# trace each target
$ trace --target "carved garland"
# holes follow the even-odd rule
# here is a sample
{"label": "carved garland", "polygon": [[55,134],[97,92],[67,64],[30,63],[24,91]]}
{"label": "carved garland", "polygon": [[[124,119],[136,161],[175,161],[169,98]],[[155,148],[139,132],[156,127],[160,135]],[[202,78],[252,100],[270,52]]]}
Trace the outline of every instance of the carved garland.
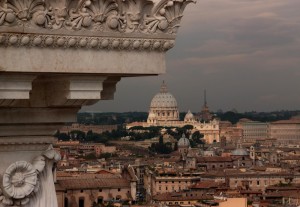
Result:
{"label": "carved garland", "polygon": [[64,48],[79,48],[102,49],[129,50],[157,50],[164,51],[169,49],[174,46],[174,40],[154,39],[144,39],[122,38],[111,38],[89,37],[70,36],[48,35],[38,35],[20,34],[16,34],[2,33],[0,36],[0,46],[14,46],[18,47],[22,46],[27,47],[41,47]]}
{"label": "carved garland", "polygon": [[32,164],[28,162],[24,161],[18,161],[10,165],[6,170],[3,176],[3,189],[0,188],[0,201],[3,206],[21,206],[25,205],[30,201],[30,197],[34,195],[38,191],[40,186],[38,178],[40,173],[43,171],[46,164],[45,160],[48,159],[57,161],[60,160],[60,156],[51,146],[47,151],[43,153],[43,156],[39,156],[34,159]]}
{"label": "carved garland", "polygon": [[183,11],[187,4],[196,1],[192,0],[162,0],[158,4],[153,0],[0,0],[0,27],[3,26],[17,27],[24,26],[28,28],[41,28],[53,30],[64,29],[76,31],[79,30],[86,30],[106,32],[132,33],[134,32],[151,34],[156,33],[176,34],[182,15]]}

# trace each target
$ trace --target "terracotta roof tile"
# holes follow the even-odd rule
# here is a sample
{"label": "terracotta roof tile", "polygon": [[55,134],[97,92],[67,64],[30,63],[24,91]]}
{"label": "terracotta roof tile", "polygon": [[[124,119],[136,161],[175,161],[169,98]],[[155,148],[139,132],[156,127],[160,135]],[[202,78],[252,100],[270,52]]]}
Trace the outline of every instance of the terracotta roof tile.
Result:
{"label": "terracotta roof tile", "polygon": [[60,186],[66,189],[86,189],[105,188],[113,188],[130,187],[130,182],[122,178],[102,178],[88,179],[76,178],[74,179],[69,179],[59,180],[57,181]]}

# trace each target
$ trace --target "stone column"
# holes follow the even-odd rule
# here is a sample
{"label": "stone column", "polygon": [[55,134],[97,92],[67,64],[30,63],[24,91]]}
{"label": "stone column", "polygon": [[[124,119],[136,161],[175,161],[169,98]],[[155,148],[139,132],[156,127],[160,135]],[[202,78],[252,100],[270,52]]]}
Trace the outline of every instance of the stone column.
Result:
{"label": "stone column", "polygon": [[57,202],[53,179],[54,163],[60,159],[60,155],[53,150],[52,145],[55,141],[53,135],[64,123],[76,121],[76,115],[82,106],[93,104],[100,100],[113,98],[117,83],[123,77],[150,75],[157,75],[165,72],[165,52],[174,46],[176,35],[185,6],[193,0],[40,0],[0,0],[0,179],[0,207],[9,206],[44,207],[57,207]]}

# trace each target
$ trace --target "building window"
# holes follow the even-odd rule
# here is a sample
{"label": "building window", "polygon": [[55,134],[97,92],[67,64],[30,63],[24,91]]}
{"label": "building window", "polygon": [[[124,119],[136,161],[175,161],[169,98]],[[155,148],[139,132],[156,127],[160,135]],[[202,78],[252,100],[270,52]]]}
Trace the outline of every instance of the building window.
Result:
{"label": "building window", "polygon": [[119,189],[118,187],[118,191],[121,191],[120,187]]}
{"label": "building window", "polygon": [[257,186],[261,185],[260,184],[259,180],[258,182],[257,180]]}
{"label": "building window", "polygon": [[99,192],[102,192],[102,189],[99,189]]}
{"label": "building window", "polygon": [[168,190],[168,187],[166,187],[166,190]]}
{"label": "building window", "polygon": [[79,199],[79,207],[85,207],[84,204],[84,199],[85,198],[81,197]]}
{"label": "building window", "polygon": [[102,204],[103,200],[103,197],[98,197],[97,202],[99,203],[97,204]]}
{"label": "building window", "polygon": [[82,193],[85,191],[83,190],[79,191]]}
{"label": "building window", "polygon": [[68,198],[65,197],[64,200],[64,207],[69,207],[69,203]]}

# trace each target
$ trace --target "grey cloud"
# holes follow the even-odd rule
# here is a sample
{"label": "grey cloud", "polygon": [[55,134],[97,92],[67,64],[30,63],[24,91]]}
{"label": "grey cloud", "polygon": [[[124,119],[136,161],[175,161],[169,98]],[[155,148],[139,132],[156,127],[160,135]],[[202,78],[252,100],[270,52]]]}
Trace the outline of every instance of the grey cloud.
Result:
{"label": "grey cloud", "polygon": [[118,85],[115,100],[102,102],[94,106],[85,108],[85,110],[114,111],[147,111],[152,97],[158,92],[162,79],[166,80],[170,90],[177,99],[181,111],[193,110],[191,111],[200,111],[203,101],[203,89],[207,88],[209,105],[213,110],[222,109],[226,110],[235,108],[241,111],[255,110],[260,111],[265,110],[300,109],[299,79],[300,75],[300,16],[299,12],[300,0],[199,0],[196,5],[188,6],[176,41],[176,46],[167,53],[167,74],[158,77],[132,78],[123,79]]}

